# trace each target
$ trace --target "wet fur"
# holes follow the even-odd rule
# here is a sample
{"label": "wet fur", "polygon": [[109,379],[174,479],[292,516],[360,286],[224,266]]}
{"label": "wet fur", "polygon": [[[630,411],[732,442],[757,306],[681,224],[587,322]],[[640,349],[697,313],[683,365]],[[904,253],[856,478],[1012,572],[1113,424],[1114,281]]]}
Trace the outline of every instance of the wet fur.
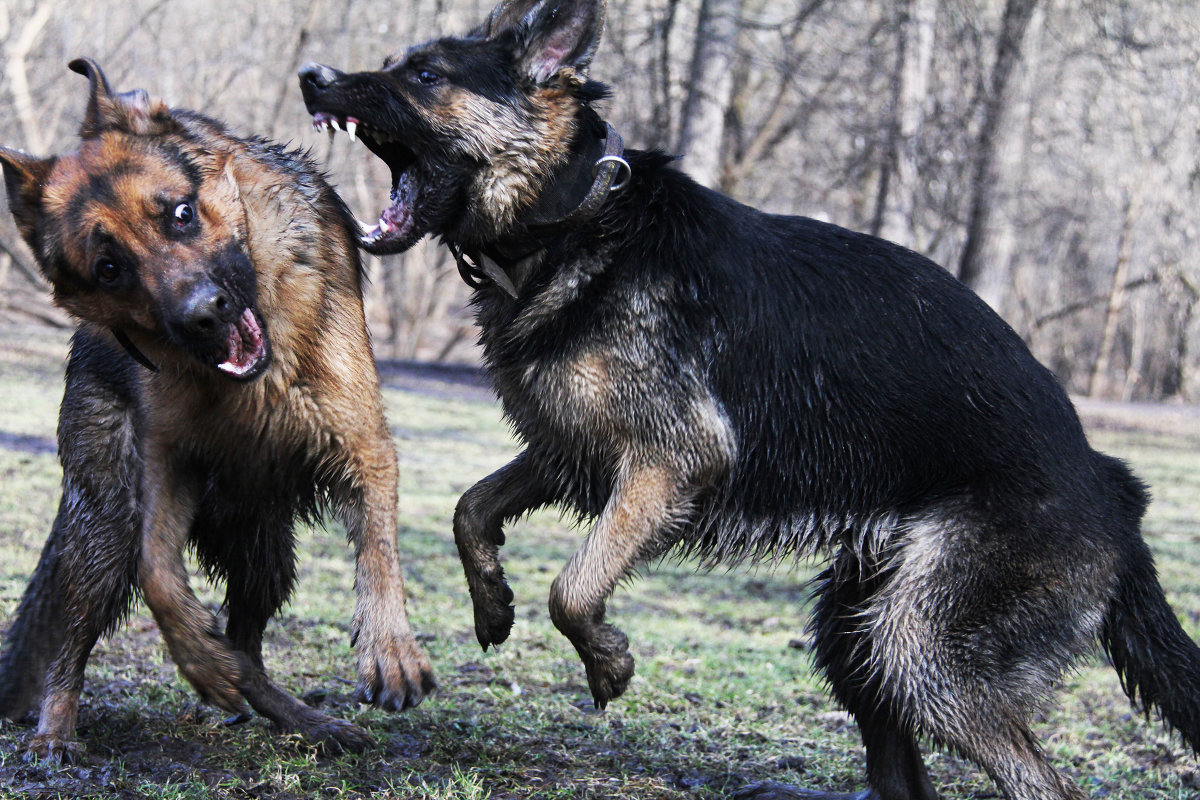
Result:
{"label": "wet fur", "polygon": [[[967,288],[930,260],[894,244],[810,219],[764,214],[696,184],[658,153],[626,150],[633,177],[593,219],[547,233],[533,221],[571,163],[586,162],[604,128],[591,102],[604,93],[582,77],[598,39],[603,9],[595,0],[512,0],[466,38],[435,40],[387,60],[383,70],[347,74],[315,65],[300,73],[309,111],[395,124],[387,133],[408,139],[418,161],[439,164],[443,174],[427,190],[426,229],[456,247],[488,256],[509,272],[517,297],[485,282],[473,295],[485,362],[505,412],[525,448],[513,461],[466,491],[455,510],[454,532],[472,596],[478,639],[485,649],[506,640],[515,618],[498,553],[506,526],[532,509],[556,503],[593,522],[585,542],[553,583],[549,606],[553,621],[577,649],[599,708],[626,690],[635,665],[624,634],[605,620],[605,601],[616,585],[648,561],[669,554],[714,564],[826,555],[811,622],[817,662],[837,700],[855,715],[866,746],[869,789],[855,798],[935,798],[917,743],[923,737],[979,762],[1009,798],[1080,798],[1084,793],[1055,769],[1039,749],[1027,721],[1075,658],[1103,644],[1132,695],[1157,708],[1194,748],[1200,744],[1200,649],[1185,635],[1164,598],[1138,527],[1149,498],[1123,463],[1091,449],[1065,392],[1007,325]],[[554,128],[573,132],[566,164],[530,109],[550,90],[568,92],[554,112],[571,116]],[[501,202],[479,188],[507,170],[525,173],[526,189]],[[440,70],[439,96],[458,98],[452,106],[435,104],[411,82],[425,68]],[[743,797],[834,797],[765,784],[747,789]],[[466,160],[455,155],[481,141],[509,141]],[[444,117],[507,103],[507,113]],[[503,208],[486,219],[476,210],[490,204]],[[527,121],[521,135],[510,132],[513,117]]]}
{"label": "wet fur", "polygon": [[[204,698],[238,714],[249,704],[286,729],[299,730],[335,748],[361,749],[372,741],[362,729],[309,708],[270,682],[261,657],[263,627],[289,597],[295,581],[294,523],[333,513],[344,522],[357,554],[355,622],[360,698],[393,710],[416,704],[434,686],[429,663],[409,628],[396,545],[396,456],[386,424],[361,304],[362,276],[348,211],[304,155],[262,140],[237,138],[212,119],[150,103],[143,93],[113,95],[95,64],[75,62],[93,81],[80,152],[45,160],[0,149],[11,206],[22,233],[53,285],[56,301],[82,320],[73,340],[58,428],[64,490],[55,524],[7,635],[0,667],[0,714],[19,719],[42,695],[39,725],[28,751],[40,757],[62,757],[80,749],[73,736],[86,659],[97,638],[120,624],[139,592],[144,596],[181,671]],[[176,309],[191,287],[211,278],[254,304],[270,344],[270,363],[257,378],[237,382],[213,367],[206,350],[181,331]],[[224,632],[191,592],[183,562],[184,549],[193,548],[208,576],[226,583]],[[199,224],[181,233],[159,218],[157,197],[191,196]],[[100,285],[92,264],[118,258],[123,268],[115,285]],[[140,366],[114,340],[112,329],[121,329],[158,372]]]}

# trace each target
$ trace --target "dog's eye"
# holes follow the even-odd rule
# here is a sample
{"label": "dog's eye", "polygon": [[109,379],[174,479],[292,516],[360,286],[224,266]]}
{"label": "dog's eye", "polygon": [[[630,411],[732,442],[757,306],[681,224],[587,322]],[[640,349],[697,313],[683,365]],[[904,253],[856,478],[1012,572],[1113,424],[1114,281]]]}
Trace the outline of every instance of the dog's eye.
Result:
{"label": "dog's eye", "polygon": [[422,69],[416,73],[415,77],[418,82],[424,85],[433,85],[441,81],[442,79],[441,75],[429,69]]}
{"label": "dog's eye", "polygon": [[181,228],[187,226],[192,220],[194,216],[194,212],[191,205],[187,203],[181,203],[174,209],[174,218],[177,226]]}
{"label": "dog's eye", "polygon": [[119,265],[109,260],[101,259],[95,263],[93,270],[96,278],[101,284],[111,285],[115,283],[121,275],[121,269]]}

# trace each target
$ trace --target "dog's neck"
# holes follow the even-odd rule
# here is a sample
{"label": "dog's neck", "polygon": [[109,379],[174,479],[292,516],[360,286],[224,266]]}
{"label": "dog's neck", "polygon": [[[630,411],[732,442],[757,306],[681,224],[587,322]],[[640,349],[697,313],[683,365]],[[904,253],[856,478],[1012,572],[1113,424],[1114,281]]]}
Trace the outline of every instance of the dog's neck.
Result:
{"label": "dog's neck", "polygon": [[630,176],[630,166],[623,158],[624,146],[622,138],[608,123],[602,122],[603,138],[586,137],[581,147],[555,175],[542,191],[534,205],[519,218],[520,223],[532,236],[547,237],[566,231],[596,215],[610,192],[621,189]]}
{"label": "dog's neck", "polygon": [[461,278],[475,289],[492,282],[515,299],[521,285],[542,254],[546,240],[567,232],[595,217],[599,213],[610,193],[622,189],[631,176],[630,166],[624,158],[624,141],[611,125],[596,118],[594,128],[603,133],[599,136],[585,134],[579,138],[566,164],[550,179],[534,204],[518,218],[515,234],[475,250],[447,242],[456,259]]}

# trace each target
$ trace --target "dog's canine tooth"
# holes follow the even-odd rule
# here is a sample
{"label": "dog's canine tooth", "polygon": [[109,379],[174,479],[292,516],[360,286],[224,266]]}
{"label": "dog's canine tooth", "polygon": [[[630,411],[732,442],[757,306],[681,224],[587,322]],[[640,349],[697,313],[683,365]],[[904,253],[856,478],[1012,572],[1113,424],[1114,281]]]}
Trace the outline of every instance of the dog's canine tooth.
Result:
{"label": "dog's canine tooth", "polygon": [[352,142],[357,141],[356,135],[357,123],[354,119],[348,119],[346,122],[346,132]]}

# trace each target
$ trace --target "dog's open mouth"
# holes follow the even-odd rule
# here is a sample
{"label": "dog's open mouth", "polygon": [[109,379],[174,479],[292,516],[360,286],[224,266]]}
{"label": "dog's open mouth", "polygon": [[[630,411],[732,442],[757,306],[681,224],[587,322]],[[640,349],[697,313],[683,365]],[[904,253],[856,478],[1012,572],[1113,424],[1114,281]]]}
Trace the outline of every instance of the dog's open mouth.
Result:
{"label": "dog's open mouth", "polygon": [[239,380],[247,380],[260,374],[266,367],[269,362],[269,349],[261,326],[252,308],[246,308],[238,319],[228,325],[225,359],[216,365],[219,370]]}
{"label": "dog's open mouth", "polygon": [[360,246],[372,254],[381,255],[401,252],[411,246],[425,231],[415,231],[415,211],[420,188],[415,169],[418,160],[413,152],[390,135],[351,116],[341,117],[325,112],[317,112],[312,116],[314,130],[327,132],[332,137],[337,130],[345,131],[353,141],[360,139],[369,150],[389,166],[392,185],[389,205],[381,211],[376,225],[364,231],[360,237]]}

